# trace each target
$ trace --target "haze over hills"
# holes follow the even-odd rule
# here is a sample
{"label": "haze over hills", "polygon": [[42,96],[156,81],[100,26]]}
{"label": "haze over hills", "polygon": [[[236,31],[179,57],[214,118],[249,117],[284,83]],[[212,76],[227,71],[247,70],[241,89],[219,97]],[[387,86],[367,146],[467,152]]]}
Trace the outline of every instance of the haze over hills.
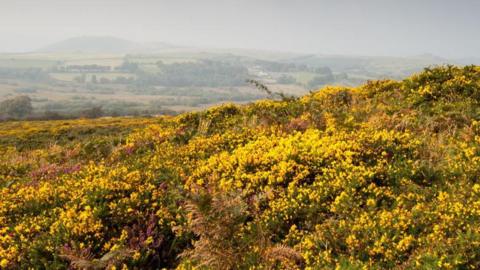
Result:
{"label": "haze over hills", "polygon": [[342,68],[363,67],[374,62],[387,62],[391,61],[410,62],[415,62],[425,65],[443,64],[451,62],[466,64],[479,61],[473,58],[454,60],[427,53],[421,55],[405,56],[404,57],[394,56],[360,55],[343,55],[320,53],[299,53],[284,51],[271,51],[250,49],[232,48],[217,48],[185,46],[176,45],[164,42],[151,42],[141,43],[113,36],[78,36],[56,42],[36,50],[34,52],[51,53],[79,52],[86,53],[116,53],[121,54],[132,53],[153,54],[165,52],[165,50],[177,50],[202,53],[231,54],[241,56],[247,56],[259,59],[266,59],[284,62],[292,62],[317,66],[325,66],[334,65]]}
{"label": "haze over hills", "polygon": [[121,53],[144,52],[155,52],[163,49],[175,47],[165,43],[156,42],[158,43],[139,43],[117,37],[107,36],[81,36],[79,37],[75,37],[60,41],[39,49],[36,51],[49,53],[58,52],[73,52],[96,53]]}
{"label": "haze over hills", "polygon": [[427,54],[408,56],[375,56],[314,54],[272,50],[183,46],[173,45],[163,42],[152,43],[135,41],[111,36],[90,36],[71,37],[29,53],[0,54],[0,101],[9,100],[19,95],[27,95],[31,98],[34,111],[21,117],[47,117],[51,111],[63,117],[76,117],[93,108],[100,107],[104,110],[100,115],[119,115],[173,113],[196,110],[225,102],[243,103],[266,97],[246,82],[252,79],[260,81],[273,90],[296,96],[326,85],[356,86],[370,80],[381,79],[393,79],[400,80],[427,67],[448,64],[473,65],[472,59],[458,61]]}
{"label": "haze over hills", "polygon": [[201,1],[169,1],[165,0],[133,1],[78,1],[75,5],[70,1],[47,0],[41,1],[18,0],[14,1],[1,1],[0,16],[0,32],[2,36],[0,51],[17,52],[32,50],[66,37],[85,35],[111,35],[141,42],[165,39],[174,43],[196,46],[235,47],[295,51],[307,53],[325,52],[331,54],[386,55],[405,56],[429,52],[449,58],[479,57],[480,38],[478,26],[480,22],[480,2],[473,0],[444,1],[426,0],[383,1],[379,0],[349,1],[310,0],[298,1],[209,0]]}

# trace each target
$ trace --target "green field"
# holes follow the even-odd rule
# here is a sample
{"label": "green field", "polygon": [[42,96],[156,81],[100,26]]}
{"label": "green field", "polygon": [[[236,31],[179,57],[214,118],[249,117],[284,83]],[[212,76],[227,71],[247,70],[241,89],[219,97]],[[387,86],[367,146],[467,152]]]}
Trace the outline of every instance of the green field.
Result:
{"label": "green field", "polygon": [[[429,58],[395,58],[303,56],[296,54],[239,50],[207,50],[187,48],[177,48],[149,54],[68,53],[48,53],[0,54],[0,101],[12,98],[19,95],[28,95],[32,98],[35,113],[42,113],[49,110],[65,113],[74,110],[88,109],[94,106],[103,106],[111,111],[119,109],[122,113],[135,114],[156,110],[160,107],[177,111],[196,110],[224,102],[247,103],[266,96],[253,86],[244,83],[249,79],[258,80],[274,91],[296,96],[302,95],[325,84],[310,84],[319,74],[314,70],[329,68],[334,76],[345,74],[342,78],[328,84],[356,86],[370,79],[397,78],[399,73],[409,74],[428,62]],[[106,66],[109,71],[84,70],[80,72],[77,67],[69,70],[69,66],[86,67],[94,65]],[[281,84],[276,81],[283,76],[292,77],[296,80],[290,84]],[[121,102],[137,103],[128,107],[131,111],[125,111]],[[230,69],[228,76],[223,73],[232,66],[237,69]],[[224,65],[215,72],[211,73],[218,65]],[[161,76],[165,72],[169,72],[167,76]],[[281,69],[286,66],[293,69]],[[234,77],[241,73],[243,77]],[[164,64],[159,66],[158,61]],[[151,101],[158,105],[153,106]]]}
{"label": "green field", "polygon": [[104,78],[111,80],[112,80],[118,77],[131,77],[135,78],[137,76],[134,74],[130,73],[110,72],[106,73],[102,72],[103,73],[50,73],[51,77],[57,80],[64,81],[72,82],[75,78],[84,74],[86,75],[86,79],[87,81],[91,81],[92,76],[96,76],[97,80],[101,80],[99,79]]}
{"label": "green field", "polygon": [[37,59],[33,58],[31,59],[19,58],[13,55],[9,57],[4,56],[0,57],[0,68],[20,68],[18,69],[27,68],[39,68],[46,69],[51,68],[57,65],[58,61],[43,59]]}

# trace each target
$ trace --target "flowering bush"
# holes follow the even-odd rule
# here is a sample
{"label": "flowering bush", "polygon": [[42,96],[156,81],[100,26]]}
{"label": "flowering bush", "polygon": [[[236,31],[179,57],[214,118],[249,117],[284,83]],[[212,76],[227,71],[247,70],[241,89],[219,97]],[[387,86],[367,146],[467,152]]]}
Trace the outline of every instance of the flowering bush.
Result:
{"label": "flowering bush", "polygon": [[375,81],[356,88],[328,87],[300,98],[280,101],[262,101],[242,106],[228,104],[202,111],[172,117],[23,122],[7,122],[0,125],[0,269],[104,269],[156,269],[163,268],[198,269],[480,269],[480,128],[479,119],[480,67],[432,67],[403,81]]}

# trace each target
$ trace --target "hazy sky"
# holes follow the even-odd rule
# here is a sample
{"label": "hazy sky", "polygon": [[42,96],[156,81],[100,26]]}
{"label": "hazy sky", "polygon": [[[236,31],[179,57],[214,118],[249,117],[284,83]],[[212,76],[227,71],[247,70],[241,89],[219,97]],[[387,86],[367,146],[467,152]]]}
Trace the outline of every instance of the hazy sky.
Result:
{"label": "hazy sky", "polygon": [[480,57],[480,0],[268,0],[54,0],[0,0],[0,51],[19,51],[32,50],[63,39],[83,35],[109,35],[141,42],[160,41],[183,45],[237,48],[251,48],[331,54],[382,55],[412,55],[428,53],[446,57]]}

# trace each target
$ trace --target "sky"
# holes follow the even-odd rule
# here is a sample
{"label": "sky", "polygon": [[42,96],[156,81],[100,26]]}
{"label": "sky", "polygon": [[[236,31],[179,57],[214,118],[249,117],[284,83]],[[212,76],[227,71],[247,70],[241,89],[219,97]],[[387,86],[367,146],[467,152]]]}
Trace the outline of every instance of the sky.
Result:
{"label": "sky", "polygon": [[186,46],[195,46],[221,48],[242,48],[323,54],[402,56],[429,54],[450,58],[480,57],[480,0],[285,0],[92,0],[0,0],[0,52],[18,52],[34,50],[64,39],[78,36],[105,35],[118,37],[140,42],[164,42]]}

